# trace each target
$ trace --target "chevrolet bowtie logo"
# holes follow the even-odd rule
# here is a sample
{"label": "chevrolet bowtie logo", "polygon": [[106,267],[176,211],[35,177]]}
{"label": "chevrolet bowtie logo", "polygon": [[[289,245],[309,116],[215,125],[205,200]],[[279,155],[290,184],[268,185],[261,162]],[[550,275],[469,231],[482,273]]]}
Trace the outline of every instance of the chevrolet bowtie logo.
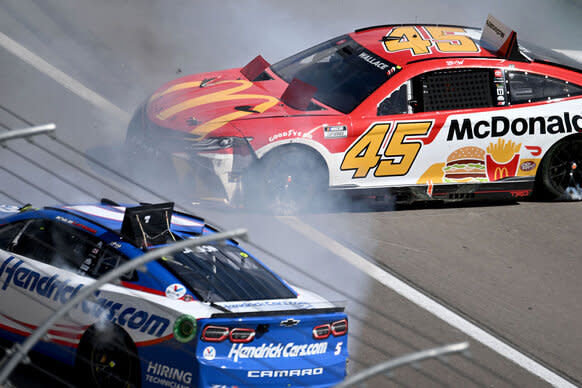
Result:
{"label": "chevrolet bowtie logo", "polygon": [[297,325],[300,321],[301,320],[296,320],[292,318],[290,318],[286,320],[280,322],[280,326],[289,327],[291,327]]}

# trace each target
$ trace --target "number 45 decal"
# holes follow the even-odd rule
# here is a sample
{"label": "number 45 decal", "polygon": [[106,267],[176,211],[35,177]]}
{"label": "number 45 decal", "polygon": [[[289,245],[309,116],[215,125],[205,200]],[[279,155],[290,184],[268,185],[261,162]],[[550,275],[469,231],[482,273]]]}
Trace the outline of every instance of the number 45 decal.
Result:
{"label": "number 45 decal", "polygon": [[[426,136],[429,132],[433,125],[433,121],[423,121],[419,122],[398,122],[391,132],[392,123],[376,123],[348,149],[340,167],[341,171],[354,170],[353,178],[366,178],[371,169],[375,169],[374,177],[401,176],[407,174],[411,166],[415,160],[422,146],[422,142],[417,139],[407,139],[411,137]],[[382,155],[381,151],[385,138],[389,133],[389,139]]]}

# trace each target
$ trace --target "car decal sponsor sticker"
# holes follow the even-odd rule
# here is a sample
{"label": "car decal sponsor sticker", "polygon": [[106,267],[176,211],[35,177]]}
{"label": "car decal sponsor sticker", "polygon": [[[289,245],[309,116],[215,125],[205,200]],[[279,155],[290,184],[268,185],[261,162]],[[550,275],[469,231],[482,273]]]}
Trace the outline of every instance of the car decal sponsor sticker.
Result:
{"label": "car decal sponsor sticker", "polygon": [[559,134],[577,132],[582,132],[582,115],[576,114],[571,115],[570,112],[563,112],[561,115],[543,116],[510,119],[503,116],[494,116],[489,120],[472,121],[468,118],[463,119],[462,123],[456,119],[452,119],[447,137],[447,141],[461,140],[484,139],[490,137],[501,137],[510,134],[519,137],[527,134],[532,135]]}
{"label": "car decal sponsor sticker", "polygon": [[62,216],[57,215],[55,218],[56,220],[67,224],[84,230],[90,233],[95,234],[96,232],[97,231],[85,225]]}
{"label": "car decal sponsor sticker", "polygon": [[[236,111],[217,117],[198,126],[191,131],[191,133],[204,137],[210,132],[223,126],[232,121],[254,113],[261,113],[277,104],[279,100],[272,96],[261,94],[242,94],[243,91],[252,87],[253,83],[246,80],[221,80],[223,81],[214,82],[212,86],[223,85],[233,85],[232,87],[205,95],[181,101],[171,106],[163,105],[155,115],[157,119],[162,121],[171,120],[179,113],[199,106],[226,101],[239,100],[263,100],[255,106],[251,106],[251,111]],[[174,85],[163,91],[154,95],[150,99],[150,104],[154,105],[156,100],[160,97],[178,90],[184,90],[190,88],[199,88],[203,80]]]}
{"label": "car decal sponsor sticker", "polygon": [[324,373],[324,368],[320,367],[314,368],[297,369],[279,370],[251,370],[246,373],[249,378],[266,378],[297,377],[303,376],[320,375]]}
{"label": "car decal sponsor sticker", "polygon": [[[522,159],[520,164],[520,157],[521,143],[516,143],[510,140],[498,139],[498,141],[489,144],[486,149],[474,146],[467,146],[456,149],[447,158],[446,163],[434,163],[419,179],[416,184],[427,184],[431,186],[435,183],[459,183],[482,182],[491,182],[514,176],[533,176],[538,163],[538,159]],[[517,169],[521,165],[526,167]]]}
{"label": "car decal sponsor sticker", "polygon": [[245,302],[218,302],[218,304],[224,307],[229,309],[233,309],[251,307],[272,307],[281,306],[285,307],[287,306],[291,306],[295,308],[308,308],[313,307],[312,303],[302,301],[284,300],[279,301],[259,301],[255,302],[251,301]]}
{"label": "car decal sponsor sticker", "polygon": [[352,178],[366,178],[372,169],[375,177],[398,176],[406,175],[410,169],[423,145],[421,138],[429,135],[434,123],[433,119],[425,121],[409,121],[381,123],[375,123],[361,136],[354,142],[346,152],[340,166],[341,171],[354,171]]}
{"label": "car decal sponsor sticker", "polygon": [[[0,282],[2,291],[6,290],[9,286],[23,289],[45,298],[64,305],[71,299],[83,288],[84,284],[73,284],[70,279],[63,279],[60,274],[44,275],[26,266],[24,261],[10,255],[0,265]],[[126,328],[157,337],[161,337],[166,331],[170,324],[169,319],[135,307],[104,298],[99,298],[101,291],[96,291],[94,295],[95,301],[84,300],[76,308],[97,319],[105,319]]]}
{"label": "car decal sponsor sticker", "polygon": [[[27,290],[43,297],[62,304],[66,303],[75,296],[85,284],[70,285],[70,279],[62,280],[58,274],[50,276],[45,276],[23,265],[24,261],[17,259],[12,255],[3,261],[0,265],[0,280],[2,291],[6,290],[8,286],[12,286]],[[1,281],[4,276],[4,282]]]}
{"label": "car decal sponsor sticker", "polygon": [[[113,323],[116,323],[123,327],[153,336],[158,337],[162,337],[170,325],[169,319],[132,306],[128,306],[118,302],[104,298],[99,298],[94,302],[84,301],[80,304],[83,312],[99,319],[105,319]],[[101,291],[97,291],[93,294],[96,298],[100,296]]]}
{"label": "car decal sponsor sticker", "polygon": [[210,361],[214,360],[216,356],[216,349],[212,346],[207,346],[203,351],[203,358]]}
{"label": "car decal sponsor sticker", "polygon": [[148,364],[145,378],[146,382],[168,387],[177,388],[186,388],[191,386],[192,380],[192,373],[178,368],[172,367],[160,363],[150,362]]}
{"label": "car decal sponsor sticker", "polygon": [[380,59],[376,57],[371,54],[364,52],[363,52],[359,54],[359,57],[368,63],[380,69],[381,70],[385,70],[389,67],[391,66]]}
{"label": "car decal sponsor sticker", "polygon": [[339,125],[333,126],[324,125],[323,128],[324,134],[324,138],[327,139],[346,138],[348,134],[347,126],[343,125]]}
{"label": "car decal sponsor sticker", "polygon": [[536,163],[532,161],[525,161],[521,163],[520,168],[521,171],[526,172],[530,171],[536,168]]}
{"label": "car decal sponsor sticker", "polygon": [[268,138],[269,142],[272,142],[286,138],[301,138],[312,139],[313,137],[312,133],[308,132],[297,131],[295,130],[289,129],[291,130],[282,131],[278,133],[273,135]]}
{"label": "car decal sponsor sticker", "polygon": [[238,343],[233,344],[228,354],[228,358],[234,360],[232,361],[237,362],[241,359],[256,359],[279,358],[288,358],[303,357],[326,354],[328,343],[326,342],[322,342],[307,344],[296,344],[291,342],[286,344],[278,343],[263,344],[259,346],[246,345],[242,343]]}
{"label": "car decal sponsor sticker", "polygon": [[168,286],[165,291],[165,294],[168,298],[173,299],[179,299],[183,297],[186,293],[186,288],[183,284],[175,283]]}
{"label": "car decal sponsor sticker", "polygon": [[520,156],[519,151],[522,146],[511,141],[512,140],[506,141],[500,138],[496,144],[492,143],[487,147],[486,162],[486,168],[489,181],[496,181],[508,177],[516,176],[517,169]]}
{"label": "car decal sponsor sticker", "polygon": [[452,27],[426,26],[428,27],[400,26],[390,30],[386,36],[382,39],[385,50],[390,53],[409,50],[412,56],[431,54],[433,50],[444,53],[476,53],[480,52],[480,48],[467,34],[466,30],[462,28]]}

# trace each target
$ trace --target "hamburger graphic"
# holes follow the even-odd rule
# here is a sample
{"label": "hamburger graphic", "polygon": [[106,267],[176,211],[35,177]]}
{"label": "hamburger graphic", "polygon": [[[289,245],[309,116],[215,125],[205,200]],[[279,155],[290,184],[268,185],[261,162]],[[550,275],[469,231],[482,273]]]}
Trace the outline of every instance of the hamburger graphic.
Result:
{"label": "hamburger graphic", "polygon": [[465,146],[454,151],[448,156],[445,167],[443,168],[444,174],[443,182],[447,183],[472,182],[484,182],[488,181],[485,163],[485,150],[474,146]]}

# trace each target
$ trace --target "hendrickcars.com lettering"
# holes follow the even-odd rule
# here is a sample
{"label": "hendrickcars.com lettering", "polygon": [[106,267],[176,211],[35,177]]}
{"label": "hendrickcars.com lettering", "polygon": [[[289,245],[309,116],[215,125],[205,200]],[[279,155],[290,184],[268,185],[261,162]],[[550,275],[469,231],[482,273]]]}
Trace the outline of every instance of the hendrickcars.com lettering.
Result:
{"label": "hendrickcars.com lettering", "polygon": [[6,290],[9,285],[28,290],[48,299],[64,304],[74,297],[84,285],[81,284],[74,286],[69,285],[70,279],[60,280],[58,275],[48,276],[43,276],[39,273],[22,265],[24,260],[16,260],[14,256],[9,256],[0,266],[0,280],[5,273],[6,276],[2,285],[2,290]]}
{"label": "hendrickcars.com lettering", "polygon": [[[85,284],[71,284],[71,279],[63,279],[57,273],[51,276],[42,274],[27,266],[23,260],[16,259],[15,256],[10,256],[0,263],[0,282],[2,290],[6,290],[9,286],[23,289],[63,305],[76,296],[79,291],[83,288]],[[105,319],[111,322],[127,328],[158,337],[162,336],[170,324],[169,319],[153,314],[143,310],[139,310],[134,307],[125,306],[121,303],[103,298],[98,298],[95,302],[84,300],[80,305],[83,312],[92,316],[97,319]],[[94,296],[99,297],[101,291],[95,291]]]}
{"label": "hendrickcars.com lettering", "polygon": [[269,345],[263,344],[260,346],[249,346],[241,343],[232,345],[230,352],[229,350],[228,358],[233,358],[234,363],[239,361],[237,360],[246,358],[255,359],[278,358],[301,357],[324,354],[327,350],[327,342],[318,342],[320,343],[304,344],[300,344],[288,343],[284,345],[280,343],[278,344],[270,343]]}
{"label": "hendrickcars.com lettering", "polygon": [[297,369],[285,370],[254,370],[248,371],[247,377],[252,378],[260,378],[269,377],[273,378],[286,377],[294,377],[315,375],[319,375],[323,374],[323,368],[320,367],[316,368]]}
{"label": "hendrickcars.com lettering", "polygon": [[447,141],[455,140],[474,139],[472,138],[483,139],[489,137],[499,137],[504,136],[510,133],[517,136],[540,134],[553,134],[578,132],[582,132],[582,115],[575,115],[571,116],[569,112],[564,112],[561,116],[557,115],[553,115],[548,117],[544,116],[511,119],[501,116],[494,116],[489,120],[482,120],[474,122],[469,119],[464,119],[461,125],[457,119],[451,120],[448,134]]}
{"label": "hendrickcars.com lettering", "polygon": [[[83,312],[91,315],[97,318],[102,318],[133,330],[138,330],[143,333],[147,332],[147,334],[161,337],[164,333],[170,324],[169,319],[153,314],[143,310],[139,310],[134,307],[126,307],[121,303],[103,298],[99,298],[94,302],[84,301],[81,303]],[[100,296],[100,291],[95,291],[95,297]]]}

